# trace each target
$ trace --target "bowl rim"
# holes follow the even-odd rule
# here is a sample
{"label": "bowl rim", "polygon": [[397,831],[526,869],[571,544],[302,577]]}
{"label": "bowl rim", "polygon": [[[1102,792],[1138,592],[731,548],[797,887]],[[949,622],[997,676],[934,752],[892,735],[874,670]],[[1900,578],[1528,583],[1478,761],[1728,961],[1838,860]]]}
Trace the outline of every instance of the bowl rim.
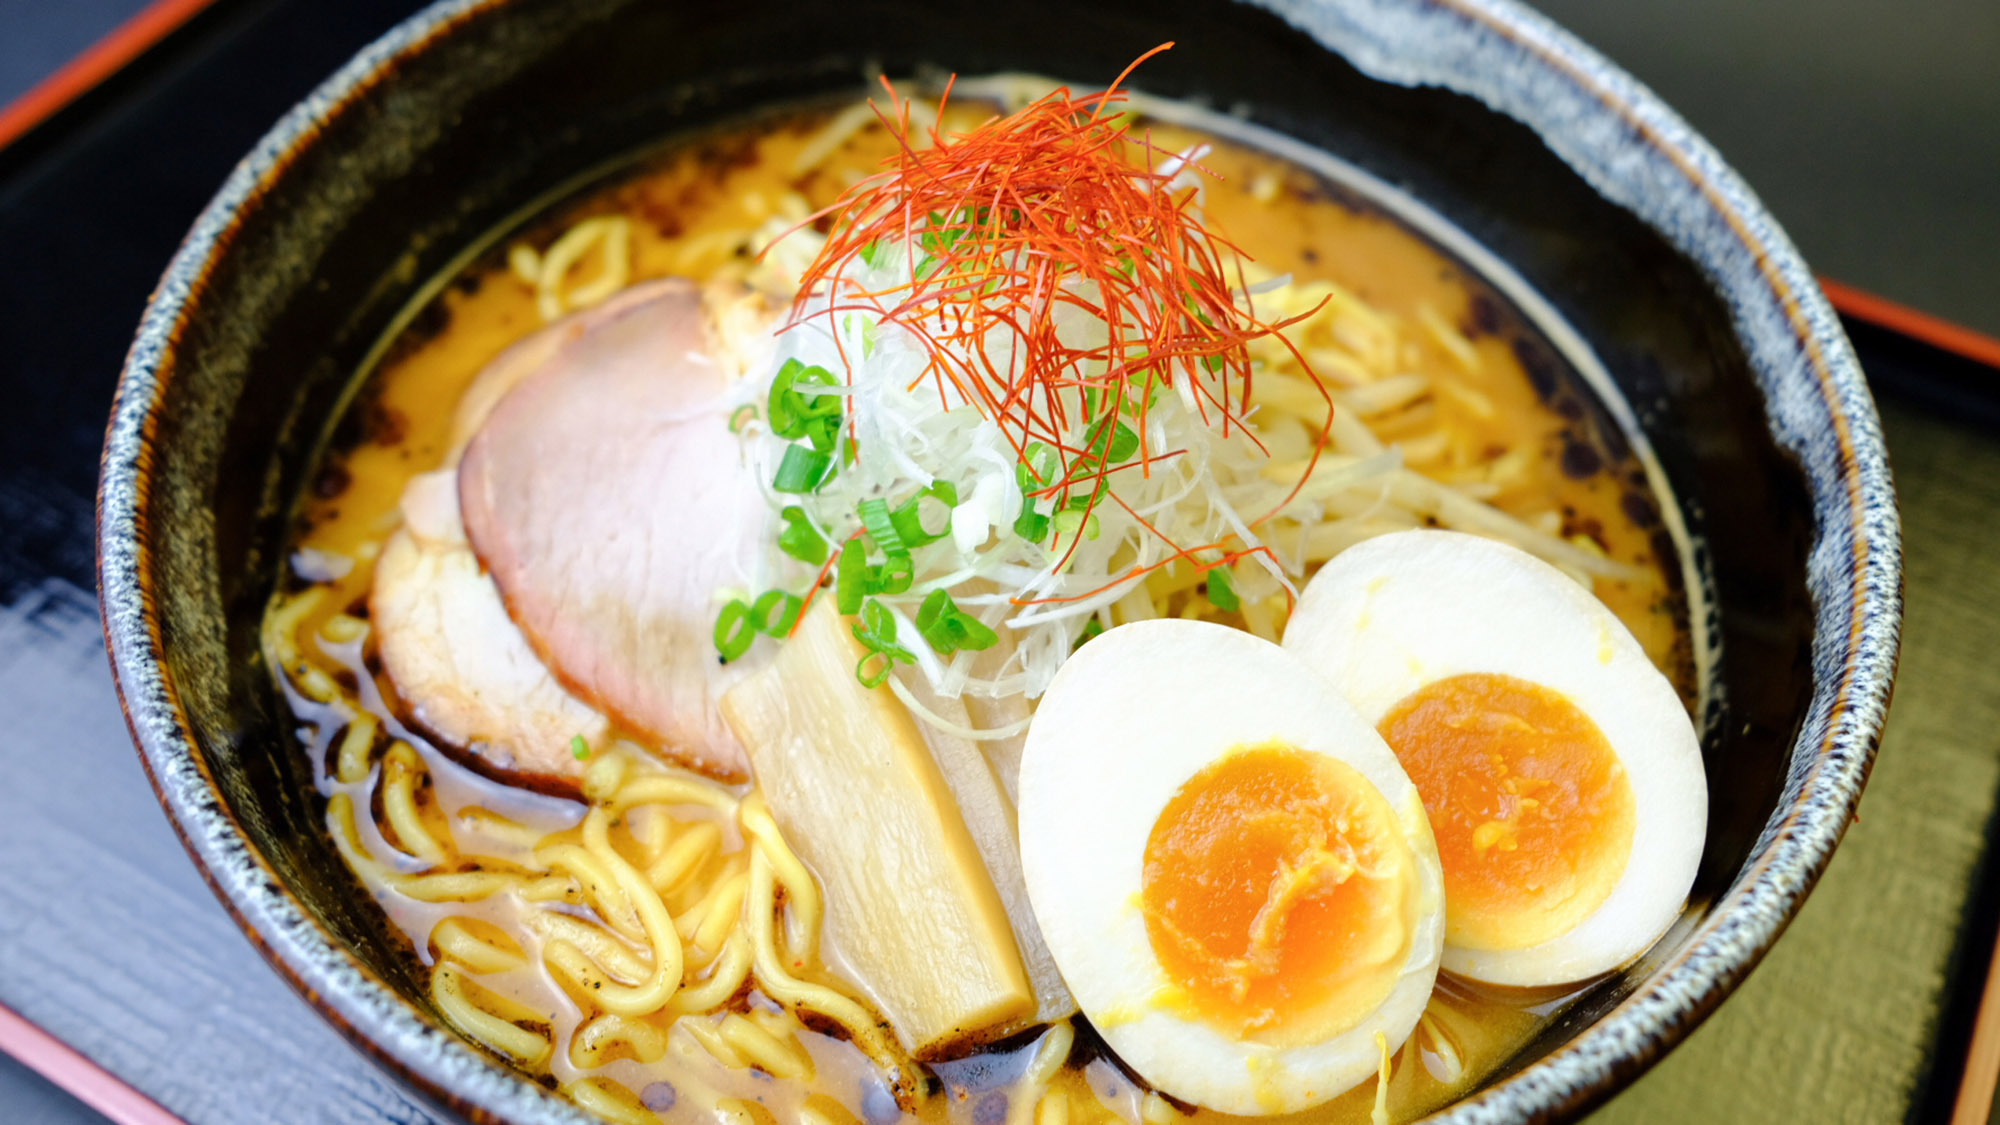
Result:
{"label": "bowl rim", "polygon": [[[1569,1117],[1610,1096],[1683,1039],[1763,957],[1819,877],[1852,817],[1876,750],[1896,667],[1901,615],[1901,532],[1878,418],[1857,361],[1830,306],[1793,246],[1734,170],[1650,90],[1549,20],[1512,0],[1246,0],[1280,16],[1371,77],[1394,84],[1444,86],[1526,124],[1601,195],[1635,213],[1703,268],[1720,295],[1730,302],[1778,444],[1797,454],[1817,519],[1806,568],[1814,600],[1813,693],[1792,748],[1792,767],[1779,806],[1741,869],[1675,953],[1607,1014],[1534,1063],[1440,1112],[1433,1120],[1467,1123]],[[148,304],[118,383],[103,453],[97,501],[97,573],[106,646],[122,710],[155,792],[205,881],[264,958],[359,1050],[427,1099],[473,1121],[595,1120],[425,1017],[317,923],[261,855],[218,792],[170,674],[153,592],[148,499],[158,410],[172,392],[176,344],[199,317],[206,279],[240,227],[332,119],[349,112],[440,39],[510,6],[515,0],[440,0],[386,31],[284,116],[239,164],[191,228]]]}

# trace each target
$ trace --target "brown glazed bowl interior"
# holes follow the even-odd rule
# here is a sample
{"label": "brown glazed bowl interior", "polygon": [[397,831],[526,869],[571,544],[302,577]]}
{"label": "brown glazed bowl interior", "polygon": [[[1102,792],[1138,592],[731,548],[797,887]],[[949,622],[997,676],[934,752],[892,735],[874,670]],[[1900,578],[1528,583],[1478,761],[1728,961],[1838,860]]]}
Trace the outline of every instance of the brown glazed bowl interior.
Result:
{"label": "brown glazed bowl interior", "polygon": [[578,176],[674,134],[800,99],[860,93],[869,74],[1030,72],[1101,84],[1160,41],[1178,43],[1139,74],[1141,90],[1219,108],[1333,154],[1423,202],[1512,269],[1605,370],[1658,459],[1694,545],[1690,581],[1708,600],[1696,631],[1717,653],[1702,725],[1712,804],[1705,857],[1687,915],[1645,960],[1599,985],[1447,1117],[1483,1121],[1568,1117],[1607,1097],[1684,1036],[1755,965],[1812,885],[1859,799],[1890,685],[1900,616],[1897,520],[1873,409],[1844,339],[1790,244],[1714,152],[1633,80],[1532,13],[1501,0],[1262,0],[1105,0],[1087,5],[1018,0],[994,9],[883,0],[823,4],[752,0],[710,6],[610,0],[490,0],[434,6],[371,47],[276,127],[222,189],[165,275],[129,358],[108,436],[100,503],[100,576],[109,648],[134,735],[168,812],[218,894],[278,969],[357,1044],[435,1104],[474,1120],[582,1121],[582,1113],[453,1035],[430,1005],[417,961],[343,865],[258,646],[259,618],[280,576],[290,508],[372,349],[460,254]]}

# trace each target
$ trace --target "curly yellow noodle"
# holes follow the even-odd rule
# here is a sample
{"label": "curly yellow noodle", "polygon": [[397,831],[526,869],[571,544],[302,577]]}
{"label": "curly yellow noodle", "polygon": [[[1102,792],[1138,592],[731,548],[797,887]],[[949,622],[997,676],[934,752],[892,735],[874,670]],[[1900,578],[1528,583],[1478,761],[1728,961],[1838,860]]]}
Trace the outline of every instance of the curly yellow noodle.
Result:
{"label": "curly yellow noodle", "polygon": [[[621,868],[630,867],[630,861],[617,850],[610,837],[611,814],[601,805],[587,813],[581,827],[582,847],[610,880],[610,886],[617,889],[616,896],[594,892],[600,916],[615,929],[629,938],[640,940],[643,934],[635,904],[616,874]],[[648,893],[657,895],[641,873],[640,878]]]}
{"label": "curly yellow noodle", "polygon": [[579,1027],[571,1039],[568,1051],[570,1062],[579,1069],[593,1069],[620,1057],[631,1058],[641,1063],[653,1063],[663,1056],[667,1048],[667,1033],[651,1021],[604,1014],[589,1020]]}
{"label": "curly yellow noodle", "polygon": [[469,902],[504,893],[521,882],[519,874],[496,871],[466,871],[408,876],[392,876],[388,881],[406,896],[425,902]]}
{"label": "curly yellow noodle", "polygon": [[1072,1024],[1065,1020],[1049,1026],[1036,1043],[1029,1061],[1009,1092],[1005,1120],[1010,1125],[1034,1125],[1037,1119],[1038,1108],[1050,1091],[1050,1085],[1067,1060],[1074,1046],[1075,1034]]}
{"label": "curly yellow noodle", "polygon": [[801,1125],[858,1125],[858,1121],[852,1113],[826,1094],[814,1094],[797,1110],[797,1118]]}
{"label": "curly yellow noodle", "polygon": [[658,1125],[660,1119],[644,1106],[632,1092],[614,1081],[599,1077],[588,1077],[562,1085],[559,1091],[585,1110],[617,1125]]}
{"label": "curly yellow noodle", "polygon": [[814,1068],[810,1057],[791,1034],[780,1035],[736,1012],[726,1014],[716,1028],[716,1035],[730,1047],[736,1056],[745,1062],[777,1078],[788,1080],[808,1080],[814,1075]]}
{"label": "curly yellow noodle", "polygon": [[602,301],[627,285],[630,274],[630,221],[621,217],[612,219],[602,239],[604,267],[598,277],[571,289],[567,295],[566,302],[570,308],[582,308]]}
{"label": "curly yellow noodle", "polygon": [[[545,321],[554,321],[570,310],[585,307],[603,299],[624,286],[630,275],[629,221],[622,217],[601,216],[578,222],[562,234],[538,259],[539,271],[534,282],[538,310]],[[597,277],[565,293],[563,286],[569,272],[592,248],[601,248],[601,271]]]}
{"label": "curly yellow noodle", "polygon": [[554,870],[571,876],[581,888],[586,899],[602,920],[614,930],[634,941],[644,941],[643,924],[632,903],[624,894],[613,868],[604,856],[580,844],[564,843],[539,847],[534,855],[537,861]]}
{"label": "curly yellow noodle", "polygon": [[527,881],[519,888],[518,893],[524,901],[536,903],[557,902],[580,906],[584,904],[584,897],[581,889],[573,878],[566,875],[549,875]]}
{"label": "curly yellow noodle", "polygon": [[661,898],[645,880],[643,875],[613,851],[604,858],[626,900],[642,922],[645,938],[652,950],[652,973],[646,980],[633,987],[609,981],[594,991],[592,998],[599,1007],[619,1015],[642,1016],[663,1008],[679,987],[684,966],[681,939]]}
{"label": "curly yellow noodle", "polygon": [[336,754],[335,779],[343,784],[358,784],[365,780],[370,767],[373,748],[380,723],[373,714],[362,711],[350,721],[343,735]]}
{"label": "curly yellow noodle", "polygon": [[277,603],[265,619],[262,636],[267,655],[276,654],[282,658],[276,661],[288,670],[292,670],[298,654],[296,639],[298,628],[303,619],[319,608],[329,594],[329,587],[315,585]]}
{"label": "curly yellow noodle", "polygon": [[500,1053],[511,1056],[530,1066],[537,1066],[547,1060],[553,1044],[546,1035],[517,1026],[516,1020],[547,1021],[547,1016],[538,1014],[518,1003],[492,993],[465,979],[460,968],[450,961],[436,965],[431,975],[431,992],[433,1000],[454,1026],[468,1036]]}
{"label": "curly yellow noodle", "polygon": [[451,916],[437,924],[429,936],[429,944],[438,959],[454,961],[477,973],[488,974],[520,968],[527,963],[526,954],[506,932],[490,922],[470,917]]}
{"label": "curly yellow noodle", "polygon": [[535,285],[540,273],[540,253],[527,243],[516,243],[509,248],[507,259],[509,268],[521,282],[531,287]]}
{"label": "curly yellow noodle", "polygon": [[814,957],[823,914],[823,905],[817,882],[783,837],[760,793],[753,793],[742,802],[738,814],[743,830],[756,842],[758,852],[766,857],[780,886],[784,889],[789,917],[787,929],[787,947],[795,961],[810,961]]}
{"label": "curly yellow noodle", "polygon": [[702,805],[728,816],[734,816],[739,803],[737,798],[719,785],[693,776],[676,773],[643,775],[632,779],[622,786],[606,807],[614,817],[635,806],[647,804],[682,805]]}
{"label": "curly yellow noodle", "polygon": [[624,781],[630,765],[630,759],[624,752],[600,754],[586,767],[581,784],[585,796],[593,801],[601,802],[612,796]]}
{"label": "curly yellow noodle", "polygon": [[393,883],[399,877],[376,861],[359,839],[353,801],[347,794],[337,793],[328,798],[327,816],[332,825],[332,834],[337,849],[359,877]]}
{"label": "curly yellow noodle", "polygon": [[479,806],[468,806],[460,810],[457,818],[461,827],[489,839],[529,853],[546,835],[541,831]]}
{"label": "curly yellow noodle", "polygon": [[581,919],[555,912],[538,911],[529,915],[527,923],[547,940],[565,942],[612,978],[634,986],[650,976],[651,968],[648,962],[630,949],[621,939],[601,928]]}
{"label": "curly yellow noodle", "polygon": [[1429,303],[1419,307],[1417,318],[1443,350],[1467,373],[1476,373],[1481,370],[1482,364],[1476,348],[1464,334],[1444,319]]}
{"label": "curly yellow noodle", "polygon": [[[565,938],[551,938],[544,941],[541,951],[544,965],[551,976],[580,1006],[590,1005],[595,995],[608,983],[614,983],[602,967],[579,948]],[[646,979],[646,974],[642,973],[636,979]]]}
{"label": "curly yellow noodle", "polygon": [[646,875],[649,883],[662,894],[672,893],[721,850],[723,841],[721,829],[711,823],[701,821],[674,838],[647,868]]}
{"label": "curly yellow noodle", "polygon": [[783,1004],[816,1013],[843,1026],[859,1048],[889,1072],[907,1082],[914,1073],[913,1064],[879,1019],[851,998],[829,987],[800,980],[787,971],[776,941],[776,882],[770,861],[762,847],[753,848],[749,895],[746,906],[754,953],[753,975],[765,994]]}
{"label": "curly yellow noodle", "polygon": [[733,998],[743,987],[749,977],[753,961],[751,941],[740,929],[730,934],[721,952],[710,965],[707,977],[697,983],[684,985],[668,1007],[675,1014],[691,1014],[712,1011]]}
{"label": "curly yellow noodle", "polygon": [[332,644],[350,644],[365,637],[369,629],[367,622],[350,614],[340,613],[329,618],[321,625],[320,636]]}
{"label": "curly yellow noodle", "polygon": [[302,659],[297,636],[301,622],[319,609],[328,595],[329,587],[315,585],[277,603],[266,617],[261,630],[261,640],[267,661],[284,670],[296,691],[316,702],[329,704],[341,699],[342,692],[338,684],[322,670]]}
{"label": "curly yellow noodle", "polygon": [[1066,1020],[1050,1027],[1038,1043],[1033,1057],[1024,1072],[1023,1081],[1032,1088],[1040,1089],[1047,1086],[1065,1063],[1074,1047],[1075,1035],[1073,1025]]}
{"label": "curly yellow noodle", "polygon": [[743,1069],[747,1064],[731,1044],[721,1038],[716,1022],[703,1019],[681,1019],[677,1024],[705,1051],[724,1066],[732,1070]]}
{"label": "curly yellow noodle", "polygon": [[301,694],[319,703],[332,704],[341,699],[342,693],[336,681],[317,666],[303,662],[301,657],[296,667],[292,682]]}
{"label": "curly yellow noodle", "polygon": [[1476,411],[1482,405],[1487,412],[1492,410],[1491,402],[1485,396],[1464,388],[1455,381],[1435,382],[1428,377],[1406,372],[1334,395],[1336,406],[1344,406],[1355,412],[1369,416],[1391,412],[1409,405],[1434,388],[1449,394],[1464,395]]}
{"label": "curly yellow noodle", "polygon": [[1464,1065],[1456,1045],[1431,1013],[1427,1011],[1419,1019],[1417,1031],[1431,1046],[1431,1053],[1436,1054],[1446,1073],[1434,1076],[1445,1085],[1456,1085],[1464,1075]]}
{"label": "curly yellow noodle", "polygon": [[710,954],[720,951],[729,935],[740,925],[742,903],[747,889],[748,873],[744,870],[721,884],[717,894],[710,902],[706,913],[692,938],[692,944]]}
{"label": "curly yellow noodle", "polygon": [[404,851],[434,867],[445,863],[453,853],[449,843],[437,840],[425,825],[417,802],[416,791],[419,780],[427,778],[427,773],[416,753],[407,743],[397,741],[385,757],[381,786],[383,813]]}
{"label": "curly yellow noodle", "polygon": [[[720,931],[740,922],[743,896],[748,877],[747,871],[733,870],[711,884],[709,891],[695,904],[676,918],[676,929],[689,944],[705,950],[719,950],[721,943]],[[710,935],[710,945],[699,940],[704,933]]]}
{"label": "curly yellow noodle", "polygon": [[716,1106],[717,1116],[723,1125],[775,1125],[775,1118],[769,1109],[756,1102],[740,1098],[727,1098],[718,1101]]}

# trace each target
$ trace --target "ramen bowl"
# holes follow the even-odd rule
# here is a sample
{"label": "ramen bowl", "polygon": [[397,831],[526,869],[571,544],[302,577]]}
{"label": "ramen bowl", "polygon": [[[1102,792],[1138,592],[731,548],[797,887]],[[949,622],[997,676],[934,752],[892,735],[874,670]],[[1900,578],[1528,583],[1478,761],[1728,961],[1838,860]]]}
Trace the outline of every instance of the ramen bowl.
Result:
{"label": "ramen bowl", "polygon": [[1386,206],[1505,296],[1584,382],[1644,461],[1687,589],[1710,804],[1705,853],[1687,909],[1650,954],[1593,986],[1441,1120],[1541,1120],[1571,1117],[1608,1097],[1668,1051],[1726,997],[1777,939],[1821,872],[1853,814],[1876,747],[1894,670],[1901,610],[1897,514],[1876,415],[1852,352],[1805,265],[1741,180],[1652,93],[1539,15],[1500,0],[1013,3],[1002,20],[932,5],[874,2],[829,6],[751,0],[722,7],[489,0],[436,4],[390,32],[300,103],[243,161],[194,226],[147,309],[118,389],[102,465],[98,550],[105,633],[129,727],[166,810],[218,896],[274,967],[356,1045],[434,1105],[472,1121],[582,1121],[585,1113],[453,1033],[430,1001],[419,965],[345,867],[259,646],[260,621],[283,572],[292,507],[379,345],[478,239],[651,143],[767,107],[861,92],[869,75],[1037,73],[1088,86],[1163,40],[1177,42],[1135,81],[1148,94],[1224,116]]}

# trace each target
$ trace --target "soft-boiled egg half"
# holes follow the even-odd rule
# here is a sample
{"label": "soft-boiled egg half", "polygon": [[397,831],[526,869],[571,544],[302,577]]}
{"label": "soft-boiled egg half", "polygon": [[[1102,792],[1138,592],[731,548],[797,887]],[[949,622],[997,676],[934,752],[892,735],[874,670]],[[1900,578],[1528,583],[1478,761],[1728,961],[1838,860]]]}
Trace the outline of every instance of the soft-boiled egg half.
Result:
{"label": "soft-boiled egg half", "polygon": [[1585,589],[1548,564],[1503,543],[1455,532],[1420,530],[1377,537],[1337,555],[1307,584],[1287,627],[1283,645],[1325,676],[1384,737],[1424,798],[1443,865],[1448,910],[1443,968],[1468,978],[1502,985],[1537,986],[1578,981],[1620,967],[1647,950],[1675,920],[1689,892],[1703,847],[1707,821],[1707,791],[1697,735],[1677,692],[1619,620]]}
{"label": "soft-boiled egg half", "polygon": [[1433,987],[1443,935],[1442,875],[1421,797],[1380,736],[1321,677],[1279,646],[1225,626],[1185,620],[1154,620],[1118,626],[1089,641],[1064,664],[1041,700],[1022,753],[1018,812],[1026,886],[1046,942],[1082,1010],[1116,1053],[1155,1089],[1230,1114],[1268,1114],[1304,1109],[1339,1095],[1373,1074],[1416,1025]]}

